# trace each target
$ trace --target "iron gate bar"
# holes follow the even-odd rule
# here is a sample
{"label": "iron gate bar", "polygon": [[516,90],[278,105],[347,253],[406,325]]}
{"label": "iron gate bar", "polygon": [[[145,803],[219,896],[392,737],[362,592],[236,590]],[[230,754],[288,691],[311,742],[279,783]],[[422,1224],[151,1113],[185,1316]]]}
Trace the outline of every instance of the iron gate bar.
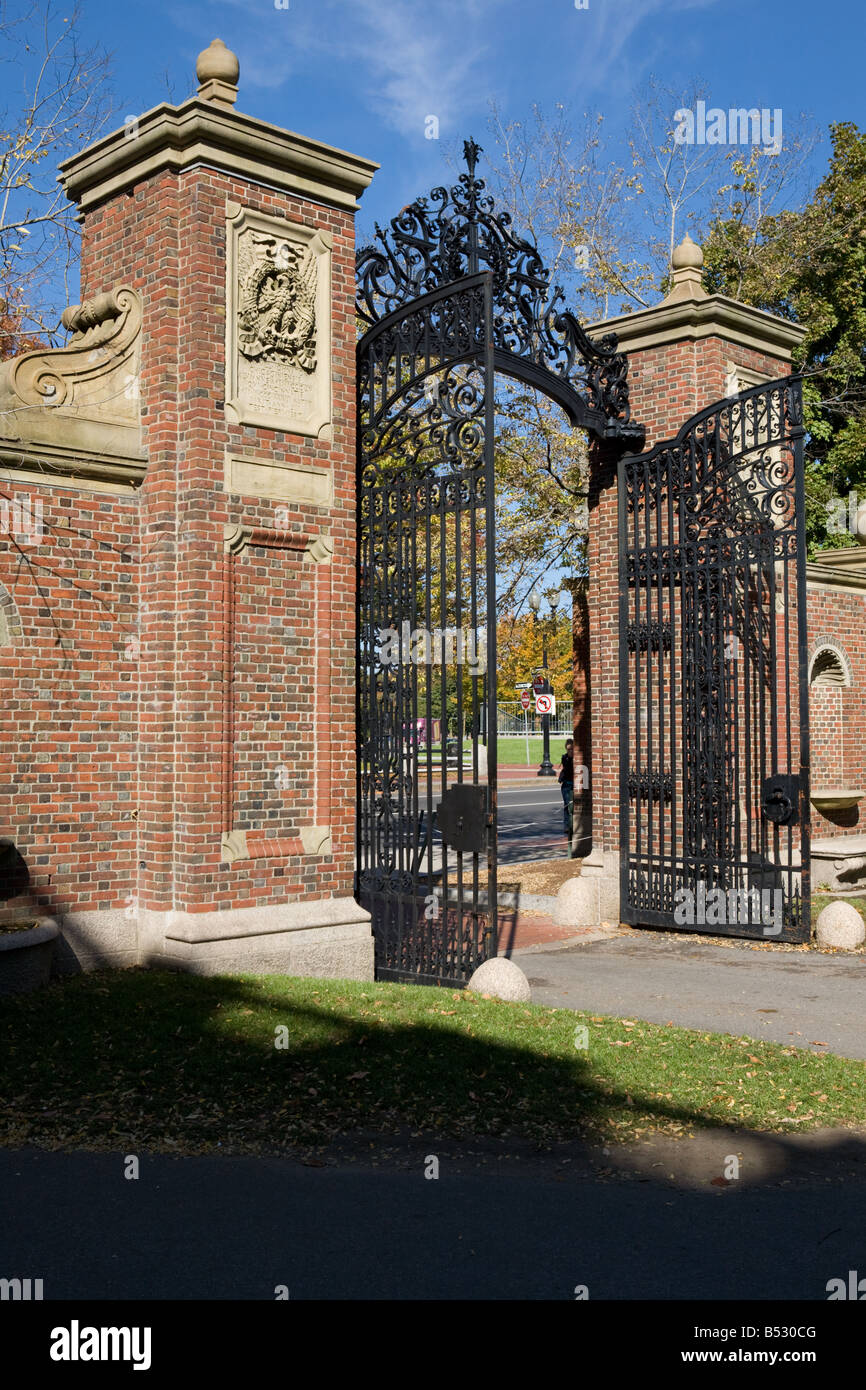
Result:
{"label": "iron gate bar", "polygon": [[497,851],[498,811],[497,666],[497,642],[495,568],[496,545],[495,502],[494,400],[492,387],[496,366],[496,356],[493,338],[493,275],[485,280],[485,366],[490,385],[485,402],[485,475],[489,489],[485,514],[485,537],[487,553],[494,561],[488,579],[488,585],[493,582],[492,602],[489,591],[486,598],[487,624],[486,674],[487,704],[486,720],[487,734],[487,770],[489,794],[488,817],[488,908],[491,915],[488,920],[488,936],[485,942],[485,953],[488,958],[496,954],[498,939]]}
{"label": "iron gate bar", "polygon": [[[794,376],[752,388],[706,408],[687,421],[674,439],[619,461],[620,779],[622,919],[631,923],[796,941],[808,939],[810,931],[807,638],[806,626],[803,437],[800,378]],[[738,892],[769,886],[781,894],[782,930],[769,932],[747,896],[747,920],[678,924],[673,913],[681,887],[698,893],[700,886]],[[787,774],[794,779],[797,805],[785,822],[768,815],[765,789]]]}

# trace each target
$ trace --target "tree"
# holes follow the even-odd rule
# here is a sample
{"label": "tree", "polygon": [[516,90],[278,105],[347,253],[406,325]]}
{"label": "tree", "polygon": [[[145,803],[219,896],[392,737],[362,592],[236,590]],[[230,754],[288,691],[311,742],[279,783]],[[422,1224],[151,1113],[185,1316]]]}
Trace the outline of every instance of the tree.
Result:
{"label": "tree", "polygon": [[815,127],[803,118],[786,126],[782,150],[772,157],[751,145],[745,158],[739,145],[688,143],[680,138],[679,112],[694,109],[706,90],[698,80],[679,92],[651,77],[633,93],[629,118],[618,144],[614,145],[600,113],[585,113],[575,122],[561,102],[550,117],[535,105],[527,121],[504,121],[498,108],[492,104],[489,125],[493,143],[486,151],[490,185],[499,203],[509,211],[518,231],[541,250],[555,280],[563,284],[572,307],[588,322],[657,303],[666,291],[672,251],[688,230],[697,241],[719,216],[736,217],[753,229],[756,220],[807,196],[808,168],[818,137]]}
{"label": "tree", "polygon": [[[672,251],[688,229],[698,241],[721,219],[737,222],[743,240],[755,239],[762,220],[781,215],[787,202],[801,200],[817,133],[803,120],[786,130],[782,151],[770,157],[759,148],[681,142],[677,137],[680,111],[693,109],[703,93],[698,83],[679,93],[651,78],[634,96],[628,125],[618,148],[612,145],[601,116],[590,112],[574,122],[561,104],[550,117],[536,106],[527,121],[505,121],[496,106],[491,109],[487,180],[499,205],[511,214],[517,232],[539,248],[554,280],[564,286],[570,304],[586,322],[659,302],[668,288]],[[550,570],[559,567],[578,577],[585,570],[587,440],[580,432],[572,432],[557,410],[537,394],[499,387],[497,457],[501,611],[520,613],[530,588]]]}
{"label": "tree", "polygon": [[[746,218],[739,209],[734,216],[718,217],[704,243],[707,285],[712,290],[730,294],[801,324],[807,333],[795,353],[795,366],[804,372],[804,406],[807,431],[807,532],[811,546],[851,544],[850,534],[828,534],[828,502],[833,495],[846,498],[850,490],[866,496],[866,135],[852,122],[840,122],[830,127],[832,151],[828,169],[810,201],[800,209]],[[750,189],[744,172],[744,207]]]}
{"label": "tree", "polygon": [[56,181],[56,166],[62,159],[92,141],[110,114],[106,91],[108,59],[98,46],[83,49],[77,36],[78,11],[66,18],[49,3],[46,8],[3,5],[0,9],[0,77],[6,105],[0,111],[0,358],[11,357],[56,337],[61,309],[69,302],[69,274],[77,254],[78,232],[73,209]]}
{"label": "tree", "polygon": [[563,572],[580,573],[584,566],[587,518],[588,442],[585,432],[572,429],[558,407],[539,392],[508,383],[497,383],[496,479],[497,492],[497,609],[500,615],[524,613],[529,592],[541,578]]}
{"label": "tree", "polygon": [[550,682],[558,701],[570,710],[572,699],[572,640],[571,607],[570,602],[565,609],[560,608],[555,617],[548,611],[536,620],[532,613],[506,613],[499,622],[497,635],[498,697],[500,703],[518,700],[516,686],[531,680],[536,669],[541,667],[545,632],[547,637],[548,673]]}

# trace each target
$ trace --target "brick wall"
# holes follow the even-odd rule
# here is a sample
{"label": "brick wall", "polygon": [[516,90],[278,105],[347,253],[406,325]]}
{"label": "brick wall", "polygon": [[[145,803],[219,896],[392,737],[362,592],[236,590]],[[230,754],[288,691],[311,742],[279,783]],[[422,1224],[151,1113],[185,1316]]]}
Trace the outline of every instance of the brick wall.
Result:
{"label": "brick wall", "polygon": [[[810,685],[810,722],[811,782],[813,791],[832,786],[866,790],[866,596],[853,592],[810,587],[807,592],[807,604],[810,662],[817,649],[828,643],[841,650],[851,681],[843,686]],[[863,834],[866,827],[865,802],[845,810],[823,813],[812,807],[812,832],[814,836]]]}
{"label": "brick wall", "polygon": [[[94,494],[53,484],[38,488],[45,507],[45,539],[24,561],[0,535],[0,576],[21,614],[22,637],[15,648],[1,649],[4,765],[0,785],[0,815],[25,855],[47,907],[210,910],[351,894],[354,818],[354,233],[353,216],[204,168],[159,173],[87,214],[83,229],[81,299],[123,282],[139,290],[144,300],[140,396],[147,474],[137,495]],[[224,411],[226,201],[328,231],[332,236],[332,437],[318,440],[228,423]],[[223,483],[226,448],[261,458],[332,468],[335,500],[330,510],[225,494]],[[237,810],[236,826],[263,832],[254,858],[221,862],[227,781]],[[279,538],[227,558],[223,535],[230,524],[269,534],[279,525]],[[298,827],[312,822],[333,828],[332,854],[313,859],[296,843]],[[234,595],[231,720],[226,716],[227,581]],[[305,539],[324,533],[333,541],[333,560],[319,565],[302,561]],[[282,841],[269,855],[267,835]]]}
{"label": "brick wall", "polygon": [[[37,545],[19,545],[9,533],[0,534],[0,582],[8,595],[6,630],[13,641],[0,647],[0,834],[14,839],[31,872],[33,893],[50,910],[96,911],[128,904],[134,893],[138,795],[137,713],[140,673],[131,643],[137,628],[139,541],[137,500],[60,487],[10,483],[7,477],[0,486],[2,496],[42,505],[42,538]],[[12,903],[1,914],[9,919],[21,913]]]}
{"label": "brick wall", "polygon": [[791,367],[786,360],[758,352],[715,335],[700,340],[666,344],[629,353],[629,390],[632,418],[646,426],[646,449],[661,441],[675,437],[682,425],[694,414],[724,397],[729,363],[773,379],[787,375]]}

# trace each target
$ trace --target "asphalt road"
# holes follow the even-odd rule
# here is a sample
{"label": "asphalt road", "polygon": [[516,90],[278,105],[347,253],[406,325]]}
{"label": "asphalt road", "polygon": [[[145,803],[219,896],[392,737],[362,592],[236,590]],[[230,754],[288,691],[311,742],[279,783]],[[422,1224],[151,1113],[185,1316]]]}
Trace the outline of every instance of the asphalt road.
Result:
{"label": "asphalt road", "polygon": [[563,1007],[741,1035],[809,1048],[814,1052],[831,1051],[852,1058],[866,1058],[864,1003],[866,996],[866,962],[863,958],[756,949],[747,941],[718,946],[646,932],[561,950],[514,954],[514,958],[531,980],[534,1003]]}
{"label": "asphalt road", "polygon": [[498,862],[504,864],[539,859],[555,859],[565,857],[568,852],[568,845],[563,826],[563,803],[559,785],[555,778],[538,779],[538,785],[520,785],[512,787],[500,784],[498,791]]}
{"label": "asphalt road", "polygon": [[866,1268],[866,1184],[857,1176],[804,1184],[681,1190],[664,1179],[604,1179],[572,1167],[529,1168],[524,1176],[485,1171],[452,1172],[445,1158],[438,1180],[425,1180],[421,1153],[411,1171],[348,1164],[311,1168],[289,1159],[142,1156],[139,1180],[125,1180],[123,1155],[0,1151],[0,1189],[4,1193],[0,1259],[2,1275],[44,1279],[44,1299],[273,1299],[276,1285],[287,1285],[290,1299],[574,1299],[576,1285],[586,1285],[590,1299],[827,1299],[827,1281]]}

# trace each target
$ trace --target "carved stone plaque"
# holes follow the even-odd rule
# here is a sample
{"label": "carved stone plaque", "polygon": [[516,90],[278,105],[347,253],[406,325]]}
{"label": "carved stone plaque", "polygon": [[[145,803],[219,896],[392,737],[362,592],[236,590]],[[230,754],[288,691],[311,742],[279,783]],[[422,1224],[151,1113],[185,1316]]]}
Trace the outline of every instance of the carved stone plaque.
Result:
{"label": "carved stone plaque", "polygon": [[227,208],[226,414],[231,421],[312,437],[322,436],[331,422],[331,236],[328,232],[270,217],[230,203]]}

